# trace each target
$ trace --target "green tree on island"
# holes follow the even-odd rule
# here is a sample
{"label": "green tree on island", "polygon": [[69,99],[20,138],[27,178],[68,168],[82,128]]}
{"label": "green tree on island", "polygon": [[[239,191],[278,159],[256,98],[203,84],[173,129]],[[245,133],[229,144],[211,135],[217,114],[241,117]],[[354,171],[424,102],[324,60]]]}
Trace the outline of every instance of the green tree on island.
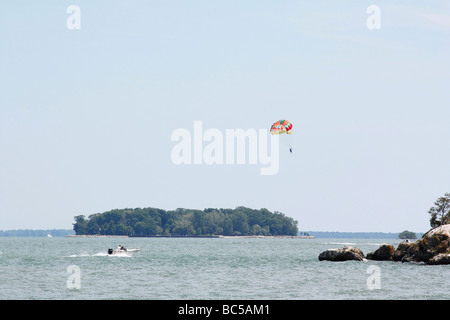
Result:
{"label": "green tree on island", "polygon": [[84,215],[75,216],[74,230],[77,235],[91,235],[95,234],[106,235],[127,235],[140,236],[163,235],[198,236],[209,235],[292,235],[297,235],[298,229],[296,221],[280,212],[271,212],[266,209],[257,210],[244,207],[238,207],[234,209],[216,209],[210,208],[203,210],[184,209],[180,208],[173,211],[167,211],[155,208],[116,209],[102,213],[91,214],[87,219]]}
{"label": "green tree on island", "polygon": [[449,224],[450,222],[450,193],[446,193],[443,197],[438,198],[434,204],[435,206],[431,207],[428,213],[431,215],[430,222],[431,227],[434,228],[444,224]]}
{"label": "green tree on island", "polygon": [[400,238],[398,239],[417,239],[417,237],[415,233],[410,231],[404,230],[406,231],[401,232],[398,237]]}

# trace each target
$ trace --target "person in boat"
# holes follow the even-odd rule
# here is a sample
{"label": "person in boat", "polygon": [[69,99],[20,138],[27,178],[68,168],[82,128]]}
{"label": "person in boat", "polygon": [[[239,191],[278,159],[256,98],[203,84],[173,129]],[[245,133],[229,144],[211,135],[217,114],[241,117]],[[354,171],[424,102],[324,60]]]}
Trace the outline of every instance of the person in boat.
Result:
{"label": "person in boat", "polygon": [[123,245],[119,245],[117,249],[116,250],[117,252],[122,251],[126,251],[127,250]]}
{"label": "person in boat", "polygon": [[118,253],[122,251],[127,251],[127,249],[122,245],[117,245],[119,246],[115,249],[117,250],[109,249],[108,250],[108,254]]}
{"label": "person in boat", "polygon": [[292,155],[293,152],[292,147],[290,147],[289,150]]}

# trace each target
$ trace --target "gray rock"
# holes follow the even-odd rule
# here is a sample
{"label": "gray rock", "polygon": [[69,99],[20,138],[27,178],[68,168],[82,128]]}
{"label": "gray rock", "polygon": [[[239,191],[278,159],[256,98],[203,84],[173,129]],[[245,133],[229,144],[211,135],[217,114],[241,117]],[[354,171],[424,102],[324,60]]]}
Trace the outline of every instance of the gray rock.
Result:
{"label": "gray rock", "polygon": [[394,261],[402,261],[409,249],[413,244],[407,240],[405,241],[404,241],[399,244],[392,257]]}
{"label": "gray rock", "polygon": [[373,252],[367,254],[366,258],[372,260],[393,260],[393,257],[395,250],[393,246],[389,244],[382,244],[378,249]]}
{"label": "gray rock", "polygon": [[329,249],[321,253],[318,257],[320,261],[326,260],[331,261],[345,261],[350,260],[365,261],[363,252],[359,249],[351,246],[344,246],[344,247],[336,249]]}
{"label": "gray rock", "polygon": [[427,263],[431,265],[437,265],[446,264],[450,264],[450,253],[441,253],[429,259]]}
{"label": "gray rock", "polygon": [[450,254],[450,224],[446,224],[435,228],[426,233],[422,238],[413,243],[408,243],[402,242],[394,253],[393,258],[394,261],[411,262],[423,262],[433,264],[448,264],[448,259],[445,258],[445,254]]}

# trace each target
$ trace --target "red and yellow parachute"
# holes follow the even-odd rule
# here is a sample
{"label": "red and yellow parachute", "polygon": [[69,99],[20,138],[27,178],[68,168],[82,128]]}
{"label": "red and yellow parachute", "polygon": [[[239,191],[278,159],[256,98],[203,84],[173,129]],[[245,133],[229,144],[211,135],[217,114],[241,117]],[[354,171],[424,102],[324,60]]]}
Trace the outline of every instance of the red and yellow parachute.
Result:
{"label": "red and yellow parachute", "polygon": [[292,132],[293,127],[292,123],[288,120],[278,120],[280,121],[276,121],[271,127],[270,131],[272,135],[277,135],[285,133],[287,134],[291,134]]}

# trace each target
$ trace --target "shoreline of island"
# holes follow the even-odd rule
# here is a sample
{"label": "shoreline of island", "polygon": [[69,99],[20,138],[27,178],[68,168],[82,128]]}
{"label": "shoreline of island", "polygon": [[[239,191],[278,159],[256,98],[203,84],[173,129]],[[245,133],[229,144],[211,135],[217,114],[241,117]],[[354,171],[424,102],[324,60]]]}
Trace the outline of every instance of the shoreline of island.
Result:
{"label": "shoreline of island", "polygon": [[255,235],[235,236],[213,235],[191,236],[193,235],[158,235],[138,236],[130,235],[132,236],[122,235],[66,235],[65,238],[224,238],[228,239],[251,238],[262,238],[285,239],[315,239],[315,236],[295,236],[285,235],[269,236]]}

